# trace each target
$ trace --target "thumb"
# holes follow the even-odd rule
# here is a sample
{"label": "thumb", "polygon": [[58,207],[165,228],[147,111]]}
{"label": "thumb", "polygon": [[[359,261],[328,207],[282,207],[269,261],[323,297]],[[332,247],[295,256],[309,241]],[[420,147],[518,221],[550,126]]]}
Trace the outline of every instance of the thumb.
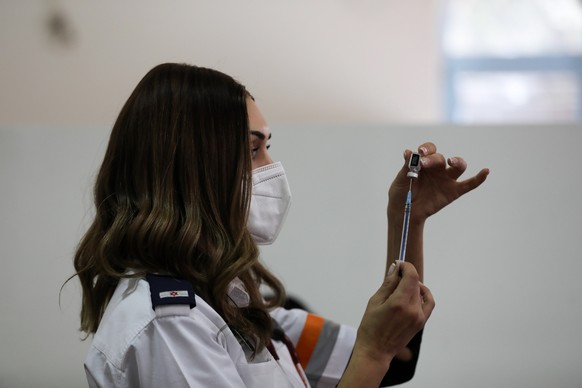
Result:
{"label": "thumb", "polygon": [[378,290],[377,295],[382,297],[383,299],[387,299],[394,291],[398,285],[400,280],[399,273],[400,262],[396,262],[392,263],[388,270],[387,274],[382,284]]}

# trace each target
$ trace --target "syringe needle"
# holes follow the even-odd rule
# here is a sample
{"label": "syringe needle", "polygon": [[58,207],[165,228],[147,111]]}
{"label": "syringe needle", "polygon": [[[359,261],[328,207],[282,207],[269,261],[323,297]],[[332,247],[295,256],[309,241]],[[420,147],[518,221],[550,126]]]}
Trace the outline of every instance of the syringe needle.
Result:
{"label": "syringe needle", "polygon": [[410,217],[411,205],[411,193],[412,179],[410,179],[409,190],[407,194],[407,199],[406,199],[404,215],[403,226],[401,241],[400,252],[398,261],[403,262],[405,259],[406,247],[407,243],[408,227]]}

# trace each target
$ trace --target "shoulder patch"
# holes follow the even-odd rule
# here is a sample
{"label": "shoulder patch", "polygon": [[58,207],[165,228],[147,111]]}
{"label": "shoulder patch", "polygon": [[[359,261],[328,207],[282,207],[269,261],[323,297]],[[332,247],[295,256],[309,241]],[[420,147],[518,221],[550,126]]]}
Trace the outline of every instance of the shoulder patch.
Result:
{"label": "shoulder patch", "polygon": [[196,306],[194,289],[188,281],[168,276],[147,274],[145,279],[149,282],[152,305],[154,311],[156,307],[162,305],[188,304],[192,309]]}

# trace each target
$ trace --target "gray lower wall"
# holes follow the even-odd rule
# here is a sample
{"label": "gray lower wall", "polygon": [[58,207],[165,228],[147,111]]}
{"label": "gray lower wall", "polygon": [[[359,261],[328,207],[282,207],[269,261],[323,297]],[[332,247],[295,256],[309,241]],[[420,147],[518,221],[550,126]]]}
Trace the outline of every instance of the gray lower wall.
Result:
{"label": "gray lower wall", "polygon": [[[263,260],[283,279],[289,293],[303,299],[311,309],[337,321],[357,326],[368,298],[380,284],[385,265],[386,203],[388,185],[403,161],[402,151],[430,139],[447,156],[464,156],[468,162],[467,177],[488,166],[492,172],[483,186],[432,217],[426,225],[425,256],[426,281],[438,304],[427,326],[417,373],[409,387],[570,387],[582,385],[582,339],[577,332],[582,315],[581,256],[582,185],[578,162],[578,149],[582,143],[582,126],[459,127],[455,126],[359,126],[333,127],[310,125],[273,128],[272,157],[284,163],[293,193],[293,205],[276,245],[263,248]],[[77,333],[80,289],[75,279],[63,288],[59,307],[59,289],[71,272],[74,247],[91,219],[91,186],[107,140],[109,129],[1,128],[0,133],[0,252],[3,264],[0,279],[0,387],[76,387],[85,385],[82,364],[88,342],[81,342]]]}

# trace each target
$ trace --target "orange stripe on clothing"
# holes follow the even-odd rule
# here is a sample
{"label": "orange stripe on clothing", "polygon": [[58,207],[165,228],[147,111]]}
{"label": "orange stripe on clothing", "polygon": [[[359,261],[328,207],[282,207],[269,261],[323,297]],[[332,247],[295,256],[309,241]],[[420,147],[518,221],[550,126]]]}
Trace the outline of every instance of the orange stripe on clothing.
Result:
{"label": "orange stripe on clothing", "polygon": [[305,325],[302,332],[296,347],[296,352],[303,368],[305,369],[311,357],[316,345],[324,324],[324,319],[318,316],[312,314],[308,314],[306,320]]}

